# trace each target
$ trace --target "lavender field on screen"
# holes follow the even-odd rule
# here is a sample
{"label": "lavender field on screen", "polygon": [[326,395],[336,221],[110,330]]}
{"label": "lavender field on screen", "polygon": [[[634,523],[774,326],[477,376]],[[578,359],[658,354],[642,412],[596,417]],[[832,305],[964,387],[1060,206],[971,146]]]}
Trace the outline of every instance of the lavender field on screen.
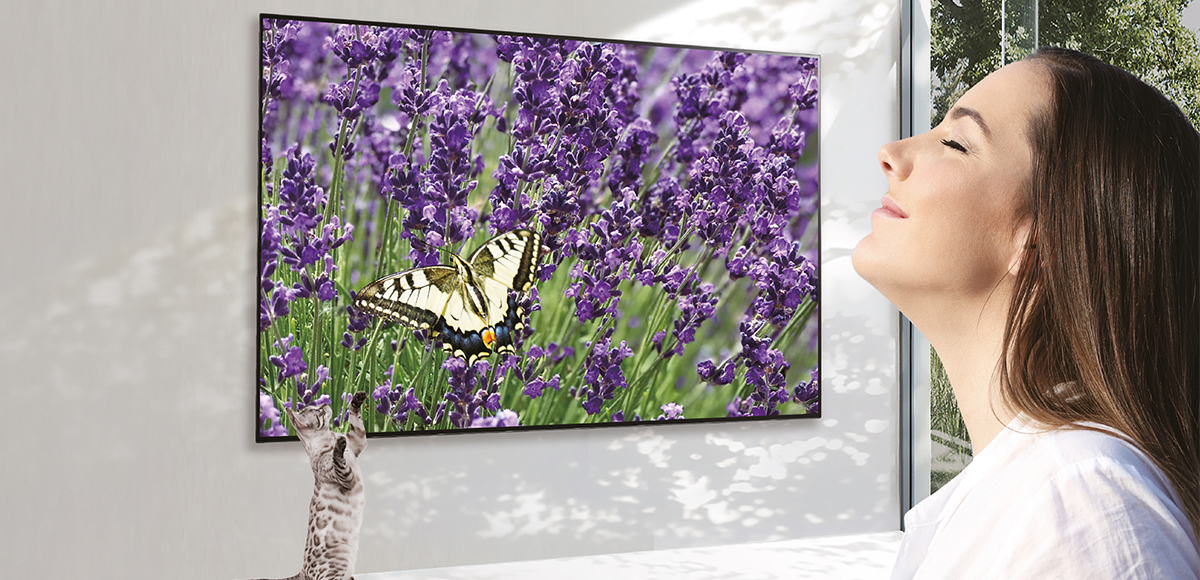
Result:
{"label": "lavender field on screen", "polygon": [[[261,131],[257,389],[259,437],[294,435],[283,410],[328,402],[343,421],[351,394],[361,389],[371,395],[362,415],[370,433],[669,420],[812,415],[818,412],[818,291],[817,58],[509,35],[263,18],[260,96]],[[544,248],[531,290],[521,295],[526,324],[514,335],[514,354],[494,353],[472,366],[443,352],[437,337],[359,312],[353,298],[370,282],[395,271],[451,263],[451,254],[465,256],[491,237],[517,228],[537,231]]]}

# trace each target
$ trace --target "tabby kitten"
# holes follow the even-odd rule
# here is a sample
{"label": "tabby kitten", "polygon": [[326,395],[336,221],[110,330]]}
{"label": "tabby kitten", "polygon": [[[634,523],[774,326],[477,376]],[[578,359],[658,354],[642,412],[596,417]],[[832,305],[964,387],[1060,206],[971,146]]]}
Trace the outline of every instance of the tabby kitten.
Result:
{"label": "tabby kitten", "polygon": [[361,409],[366,397],[365,392],[358,392],[353,396],[349,418],[350,431],[346,434],[334,432],[329,429],[332,412],[330,405],[309,406],[295,414],[289,407],[287,413],[308,455],[315,479],[315,490],[310,504],[308,530],[302,571],[287,580],[351,580],[358,550],[359,534],[364,512],[365,493],[357,459],[367,444]]}

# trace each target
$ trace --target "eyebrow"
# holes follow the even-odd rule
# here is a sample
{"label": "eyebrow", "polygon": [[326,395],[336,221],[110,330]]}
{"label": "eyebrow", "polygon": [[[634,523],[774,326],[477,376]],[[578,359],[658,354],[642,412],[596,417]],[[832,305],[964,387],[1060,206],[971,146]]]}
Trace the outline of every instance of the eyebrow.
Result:
{"label": "eyebrow", "polygon": [[991,141],[992,135],[991,130],[979,112],[968,107],[956,106],[950,112],[950,118],[956,120],[964,117],[968,117],[972,119],[977,123],[987,139]]}

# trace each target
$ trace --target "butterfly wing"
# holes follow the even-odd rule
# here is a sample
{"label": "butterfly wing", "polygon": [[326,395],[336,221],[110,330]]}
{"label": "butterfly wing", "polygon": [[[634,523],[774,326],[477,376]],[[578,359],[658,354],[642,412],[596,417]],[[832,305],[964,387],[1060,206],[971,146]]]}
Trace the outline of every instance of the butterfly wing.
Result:
{"label": "butterfly wing", "polygon": [[473,252],[468,259],[475,283],[479,286],[487,302],[488,322],[492,332],[490,349],[499,352],[513,352],[514,333],[523,328],[523,310],[518,303],[517,296],[509,291],[526,292],[531,288],[541,252],[540,234],[529,230],[515,230],[498,235]]}
{"label": "butterfly wing", "polygon": [[461,285],[456,269],[445,265],[413,269],[386,276],[369,284],[360,291],[355,300],[355,307],[374,316],[395,321],[409,328],[421,330],[436,330],[442,317]]}
{"label": "butterfly wing", "polygon": [[528,291],[532,284],[541,253],[541,244],[540,235],[530,230],[514,230],[494,237],[472,253],[468,261],[476,277],[494,280],[507,288],[523,292]]}
{"label": "butterfly wing", "polygon": [[489,346],[495,352],[514,352],[514,333],[523,328],[523,320],[524,310],[519,305],[517,295],[510,292],[509,288],[492,278],[481,277],[477,279],[482,283],[484,295],[488,302],[489,326],[492,334],[489,340],[494,342]]}
{"label": "butterfly wing", "polygon": [[413,330],[429,330],[432,336],[441,340],[445,351],[450,355],[461,357],[471,364],[491,353],[484,339],[484,330],[489,327],[485,320],[468,306],[468,299],[478,303],[480,299],[464,282],[455,267],[433,266],[413,269],[387,276],[369,284],[358,293],[355,302],[357,308],[372,315],[397,322]]}

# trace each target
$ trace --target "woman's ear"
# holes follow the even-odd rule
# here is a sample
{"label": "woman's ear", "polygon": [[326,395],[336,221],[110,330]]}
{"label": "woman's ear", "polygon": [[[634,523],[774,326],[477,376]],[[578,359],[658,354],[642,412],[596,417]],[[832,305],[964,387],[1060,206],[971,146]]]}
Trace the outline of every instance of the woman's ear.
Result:
{"label": "woman's ear", "polygon": [[1036,248],[1036,238],[1033,234],[1032,229],[1032,219],[1027,216],[1019,220],[1015,229],[1014,228],[1012,253],[1008,268],[1008,275],[1017,276],[1020,272],[1022,264],[1026,263],[1026,258],[1028,253]]}

